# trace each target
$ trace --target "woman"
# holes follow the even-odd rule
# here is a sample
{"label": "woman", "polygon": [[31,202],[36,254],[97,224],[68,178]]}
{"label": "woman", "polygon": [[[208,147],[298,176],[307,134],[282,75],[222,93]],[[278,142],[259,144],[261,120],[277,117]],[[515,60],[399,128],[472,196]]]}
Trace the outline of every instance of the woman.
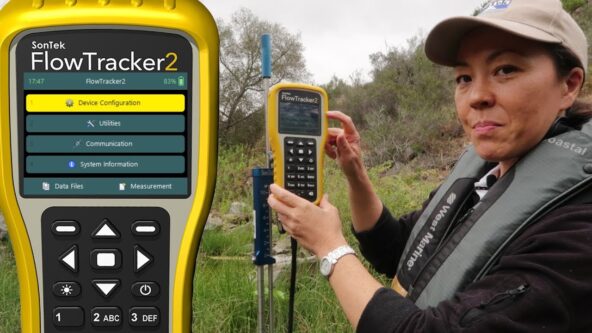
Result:
{"label": "woman", "polygon": [[577,101],[587,67],[587,41],[582,31],[556,0],[492,1],[478,17],[457,17],[442,22],[432,30],[426,41],[426,55],[436,63],[454,67],[456,82],[455,100],[458,117],[472,144],[459,160],[448,178],[428,199],[421,210],[398,218],[393,218],[374,191],[362,162],[359,135],[350,118],[340,112],[330,112],[328,116],[341,122],[342,129],[330,128],[328,155],[337,160],[348,181],[353,227],[363,254],[379,272],[395,277],[394,290],[385,288],[369,274],[347,245],[337,210],[325,196],[318,207],[273,184],[268,201],[287,232],[322,260],[323,269],[353,327],[359,332],[592,332],[592,210],[592,199],[586,198],[592,165],[592,126],[588,123],[592,108]]}

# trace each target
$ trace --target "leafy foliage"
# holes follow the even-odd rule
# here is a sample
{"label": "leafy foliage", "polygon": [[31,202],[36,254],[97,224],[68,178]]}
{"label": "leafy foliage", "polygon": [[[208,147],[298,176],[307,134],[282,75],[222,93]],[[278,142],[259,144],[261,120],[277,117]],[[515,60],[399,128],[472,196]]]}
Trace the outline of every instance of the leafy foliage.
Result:
{"label": "leafy foliage", "polygon": [[342,110],[352,117],[362,134],[366,162],[370,165],[377,165],[387,162],[406,162],[419,155],[439,151],[444,142],[460,134],[460,128],[456,123],[452,97],[453,81],[450,69],[435,65],[428,60],[423,51],[424,43],[419,37],[410,40],[407,48],[394,48],[384,53],[380,52],[370,56],[373,68],[372,73],[373,80],[367,84],[354,80],[350,86],[344,81],[335,78],[325,87],[331,97],[331,108]]}
{"label": "leafy foliage", "polygon": [[573,12],[573,16],[580,26],[584,32],[587,37],[588,41],[588,75],[584,89],[584,94],[592,94],[592,80],[590,80],[590,75],[592,68],[592,8],[592,1],[587,4],[583,5]]}
{"label": "leafy foliage", "polygon": [[587,1],[585,0],[561,0],[562,3],[564,8],[567,12],[572,13],[579,8],[585,5]]}
{"label": "leafy foliage", "polygon": [[216,188],[214,196],[212,209],[221,212],[226,212],[233,201],[241,201],[247,203],[252,202],[251,173],[251,169],[256,166],[265,167],[265,154],[264,149],[251,147],[246,145],[235,144],[222,146],[218,153],[218,166],[216,182]]}
{"label": "leafy foliage", "polygon": [[264,89],[261,74],[260,40],[261,34],[268,33],[272,35],[272,61],[273,73],[272,82],[276,83],[285,80],[301,81],[306,79],[309,75],[306,69],[303,53],[303,46],[299,35],[291,34],[282,25],[261,20],[254,15],[250,10],[243,8],[236,12],[229,23],[218,20],[220,39],[220,138],[223,143],[245,143],[252,144],[257,141],[263,131],[263,99]]}

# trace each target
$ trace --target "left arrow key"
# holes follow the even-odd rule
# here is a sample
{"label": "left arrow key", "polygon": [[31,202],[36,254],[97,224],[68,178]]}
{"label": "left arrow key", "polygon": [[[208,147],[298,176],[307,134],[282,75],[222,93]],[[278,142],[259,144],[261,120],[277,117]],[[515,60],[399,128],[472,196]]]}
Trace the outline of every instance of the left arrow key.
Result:
{"label": "left arrow key", "polygon": [[77,245],[74,245],[64,252],[59,256],[59,261],[67,268],[71,271],[75,273],[78,271],[78,249]]}

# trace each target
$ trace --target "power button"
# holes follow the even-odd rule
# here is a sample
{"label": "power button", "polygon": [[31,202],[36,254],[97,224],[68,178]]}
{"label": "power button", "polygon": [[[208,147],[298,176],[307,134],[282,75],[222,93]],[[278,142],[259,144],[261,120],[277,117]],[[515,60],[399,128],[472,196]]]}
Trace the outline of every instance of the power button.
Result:
{"label": "power button", "polygon": [[159,293],[159,285],[155,282],[137,282],[132,285],[132,290],[131,290],[133,295],[139,297],[154,297],[158,295]]}

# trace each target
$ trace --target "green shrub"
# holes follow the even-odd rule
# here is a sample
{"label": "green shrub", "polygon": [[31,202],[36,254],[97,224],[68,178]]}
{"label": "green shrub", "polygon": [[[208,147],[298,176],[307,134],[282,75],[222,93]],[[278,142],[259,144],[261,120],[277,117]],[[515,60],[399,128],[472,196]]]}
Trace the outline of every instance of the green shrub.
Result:
{"label": "green shrub", "polygon": [[20,332],[20,313],[19,290],[15,261],[10,243],[7,241],[0,241],[0,332],[13,333]]}
{"label": "green shrub", "polygon": [[266,167],[264,149],[257,146],[251,147],[244,145],[229,145],[219,147],[216,186],[212,209],[221,212],[227,212],[230,205],[233,201],[240,201],[250,205],[252,201],[252,190],[251,169],[256,166]]}

